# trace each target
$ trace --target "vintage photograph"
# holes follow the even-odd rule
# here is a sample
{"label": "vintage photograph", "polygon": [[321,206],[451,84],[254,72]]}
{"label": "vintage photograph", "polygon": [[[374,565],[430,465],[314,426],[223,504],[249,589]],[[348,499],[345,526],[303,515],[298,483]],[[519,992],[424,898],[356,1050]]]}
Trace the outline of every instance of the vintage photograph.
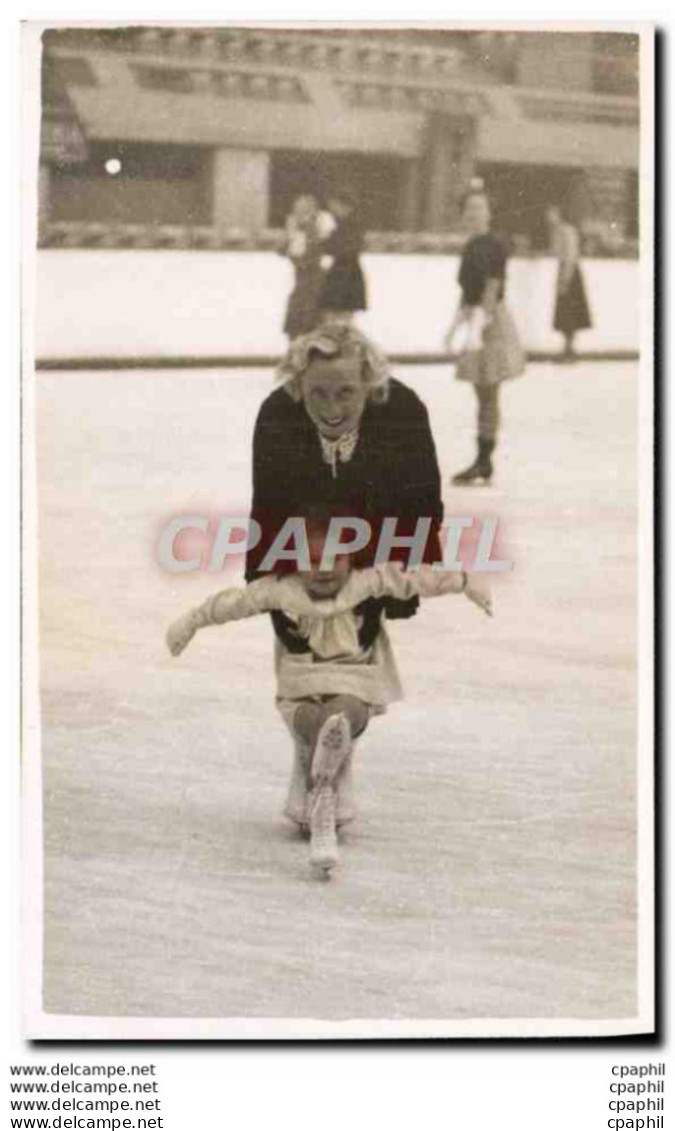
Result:
{"label": "vintage photograph", "polygon": [[105,24],[24,24],[25,182],[30,188],[24,252],[24,646],[25,1024],[27,1037],[251,1038],[604,1037],[654,1031],[652,474],[653,33],[649,25]]}

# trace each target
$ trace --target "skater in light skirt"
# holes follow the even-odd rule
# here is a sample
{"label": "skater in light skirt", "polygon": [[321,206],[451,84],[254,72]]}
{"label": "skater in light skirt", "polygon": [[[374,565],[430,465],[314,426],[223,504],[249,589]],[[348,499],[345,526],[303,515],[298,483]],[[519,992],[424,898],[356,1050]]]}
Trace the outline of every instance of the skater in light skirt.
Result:
{"label": "skater in light skirt", "polygon": [[295,765],[284,813],[310,836],[310,863],[323,873],[329,872],[338,860],[337,828],[355,818],[351,774],[353,746],[369,725],[370,719],[403,695],[383,616],[373,640],[371,631],[364,633],[363,605],[370,599],[393,598],[404,600],[462,593],[489,615],[493,615],[490,595],[462,571],[448,571],[423,565],[415,572],[403,571],[400,562],[354,569],[356,559],[344,553],[323,562],[327,521],[308,522],[306,559],[296,573],[264,576],[244,587],[224,590],[174,622],[168,630],[167,644],[174,657],[181,653],[199,629],[273,611],[282,611],[309,650],[296,653],[277,640],[276,654],[277,706],[291,733],[295,747]]}
{"label": "skater in light skirt", "polygon": [[521,375],[525,368],[525,357],[511,316],[505,304],[507,249],[504,242],[490,231],[491,219],[490,205],[482,181],[475,178],[464,200],[461,221],[471,236],[463,250],[458,279],[461,290],[461,302],[444,342],[449,352],[460,351],[455,374],[457,379],[470,382],[474,388],[477,404],[477,447],[475,459],[468,467],[454,476],[453,483],[457,485],[471,485],[490,482],[493,474],[493,456],[500,430],[500,386],[503,381]]}

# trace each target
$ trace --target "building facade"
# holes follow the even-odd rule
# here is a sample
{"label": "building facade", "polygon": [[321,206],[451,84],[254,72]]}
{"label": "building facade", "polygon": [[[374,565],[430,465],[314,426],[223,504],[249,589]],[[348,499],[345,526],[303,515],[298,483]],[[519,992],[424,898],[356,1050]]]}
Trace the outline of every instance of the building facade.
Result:
{"label": "building facade", "polygon": [[[310,190],[321,196],[346,183],[359,198],[367,230],[401,237],[416,233],[445,238],[458,234],[461,196],[473,175],[482,174],[492,199],[496,226],[524,251],[545,246],[545,208],[553,203],[564,208],[590,239],[620,250],[637,237],[637,180],[639,153],[638,39],[628,34],[350,30],[336,31],[140,27],[120,30],[62,29],[43,33],[43,141],[41,161],[41,239],[47,244],[125,228],[142,243],[165,231],[205,246],[254,239],[281,227],[295,197]],[[58,145],[47,127],[58,101],[71,135],[82,134],[87,145]]]}

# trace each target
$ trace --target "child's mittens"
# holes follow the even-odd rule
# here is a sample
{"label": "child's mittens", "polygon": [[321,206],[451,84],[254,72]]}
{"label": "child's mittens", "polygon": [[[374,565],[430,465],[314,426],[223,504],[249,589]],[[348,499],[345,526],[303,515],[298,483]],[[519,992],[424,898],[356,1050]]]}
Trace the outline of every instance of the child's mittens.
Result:
{"label": "child's mittens", "polygon": [[194,610],[172,622],[167,632],[166,640],[169,650],[173,656],[179,656],[189,643],[197,631],[204,623],[199,610]]}
{"label": "child's mittens", "polygon": [[494,612],[494,608],[491,591],[489,589],[480,587],[469,577],[464,591],[467,598],[476,605],[489,616],[493,618]]}

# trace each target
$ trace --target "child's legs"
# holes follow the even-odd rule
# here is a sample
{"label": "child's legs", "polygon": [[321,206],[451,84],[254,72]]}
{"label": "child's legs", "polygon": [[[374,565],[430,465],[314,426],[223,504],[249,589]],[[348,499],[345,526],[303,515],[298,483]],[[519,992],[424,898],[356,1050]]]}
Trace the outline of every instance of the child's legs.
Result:
{"label": "child's legs", "polygon": [[[324,701],[308,700],[301,701],[281,700],[277,704],[294,740],[292,775],[284,811],[297,825],[309,826],[308,798],[311,787],[311,766],[319,735],[327,718],[338,713],[346,715],[353,744],[366,728],[373,710],[369,705],[355,697],[347,695],[338,695]],[[353,793],[352,766],[351,751],[339,771],[334,784],[336,792],[336,822],[339,827],[354,819],[356,812]],[[375,714],[382,711],[375,709]]]}
{"label": "child's legs", "polygon": [[368,725],[370,714],[368,705],[357,697],[349,695],[336,695],[322,702],[306,701],[299,706],[294,716],[294,728],[298,736],[314,751],[321,728],[331,715],[344,714],[349,724],[352,740],[364,732]]}

